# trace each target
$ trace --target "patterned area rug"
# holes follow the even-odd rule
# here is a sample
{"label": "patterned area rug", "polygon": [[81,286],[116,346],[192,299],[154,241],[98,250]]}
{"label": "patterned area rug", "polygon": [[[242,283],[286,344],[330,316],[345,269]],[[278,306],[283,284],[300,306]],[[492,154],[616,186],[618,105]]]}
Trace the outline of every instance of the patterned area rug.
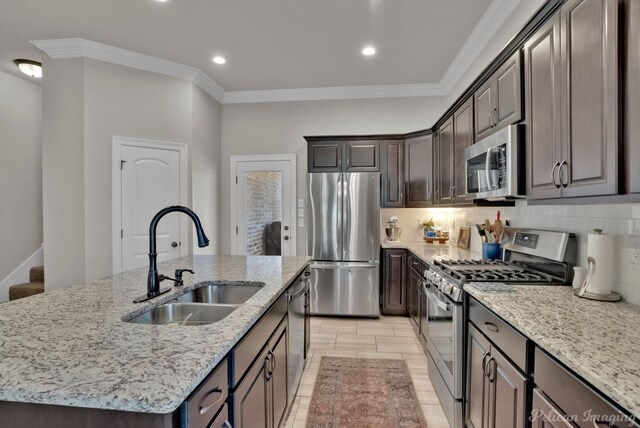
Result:
{"label": "patterned area rug", "polygon": [[336,357],[322,357],[313,393],[306,424],[306,428],[387,428],[391,427],[414,428],[428,427],[418,401],[408,368],[404,360],[350,358]]}

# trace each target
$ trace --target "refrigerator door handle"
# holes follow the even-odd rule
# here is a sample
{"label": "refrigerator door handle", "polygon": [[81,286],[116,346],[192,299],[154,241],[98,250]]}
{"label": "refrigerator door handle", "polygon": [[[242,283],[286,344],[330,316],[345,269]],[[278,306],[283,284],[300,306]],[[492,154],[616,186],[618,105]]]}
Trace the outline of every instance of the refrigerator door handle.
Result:
{"label": "refrigerator door handle", "polygon": [[350,212],[351,208],[350,201],[350,197],[349,180],[347,174],[343,174],[343,181],[342,186],[343,190],[342,197],[342,205],[343,203],[342,212],[342,260],[345,260],[347,257],[347,250],[349,243],[349,236],[351,228],[351,217]]}
{"label": "refrigerator door handle", "polygon": [[379,264],[376,260],[371,262],[313,262],[308,266],[312,269],[371,269],[379,268]]}

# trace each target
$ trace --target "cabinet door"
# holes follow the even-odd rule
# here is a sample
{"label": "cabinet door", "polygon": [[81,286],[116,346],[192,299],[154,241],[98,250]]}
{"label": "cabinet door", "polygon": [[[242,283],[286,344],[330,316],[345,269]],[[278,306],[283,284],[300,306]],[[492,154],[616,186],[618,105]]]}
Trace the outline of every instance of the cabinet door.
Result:
{"label": "cabinet door", "polygon": [[489,359],[487,360],[486,369],[487,376],[489,380],[489,422],[488,426],[492,428],[524,428],[526,420],[526,387],[527,381],[525,376],[512,364],[507,359],[498,349],[492,346]]}
{"label": "cabinet door", "polygon": [[407,139],[405,142],[405,189],[405,207],[424,207],[433,205],[433,190],[434,192],[433,175],[434,162],[433,153],[433,139],[431,135],[424,136]]}
{"label": "cabinet door", "polygon": [[524,45],[526,119],[527,123],[526,153],[527,199],[537,199],[556,198],[562,196],[558,177],[558,170],[561,157],[560,81],[560,17],[558,13],[545,23]]}
{"label": "cabinet door", "polygon": [[271,426],[271,408],[270,395],[268,388],[270,385],[267,378],[270,367],[268,356],[268,347],[266,346],[258,357],[233,395],[233,411],[234,417],[233,426],[236,428],[266,428]]}
{"label": "cabinet door", "polygon": [[531,428],[572,428],[575,426],[564,419],[561,411],[559,411],[537,388],[533,390],[531,417]]}
{"label": "cabinet door", "polygon": [[494,131],[522,120],[522,65],[521,52],[519,49],[515,54],[502,65],[495,73],[495,95],[496,103],[494,117],[493,116]]}
{"label": "cabinet door", "polygon": [[404,207],[404,189],[405,185],[404,174],[404,141],[395,140],[393,141],[381,141],[381,162],[382,184],[382,207]]}
{"label": "cabinet door", "polygon": [[382,313],[392,315],[407,315],[407,309],[406,273],[407,259],[407,254],[405,250],[383,250],[383,270],[384,274],[383,281],[383,302]]}
{"label": "cabinet door", "polygon": [[625,2],[626,29],[626,38],[625,42],[626,52],[626,89],[624,95],[626,117],[624,119],[626,147],[628,155],[625,155],[626,161],[626,169],[629,193],[640,193],[640,168],[636,167],[640,164],[640,79],[636,78],[640,75],[640,50],[636,38],[640,31],[640,2],[636,1]]}
{"label": "cabinet door", "polygon": [[346,141],[344,144],[344,171],[349,172],[375,172],[380,170],[380,142],[376,140],[369,140],[367,141]]}
{"label": "cabinet door", "polygon": [[465,416],[466,426],[470,428],[484,428],[488,426],[488,403],[489,381],[485,373],[484,366],[489,357],[490,347],[490,343],[470,322],[468,325],[467,370],[466,407]]}
{"label": "cabinet door", "polygon": [[433,199],[432,205],[438,205],[439,203],[440,172],[441,168],[438,161],[439,157],[440,147],[440,135],[438,130],[433,135],[433,169],[432,173],[433,181],[432,179],[433,187]]}
{"label": "cabinet door", "polygon": [[308,142],[308,172],[338,172],[342,170],[343,143],[339,141],[331,141],[327,142]]}
{"label": "cabinet door", "polygon": [[269,344],[270,353],[269,357],[271,366],[269,383],[271,387],[270,391],[272,398],[273,412],[273,427],[278,427],[284,415],[287,405],[288,392],[287,389],[287,324],[288,320],[285,318],[280,326],[276,331]]}
{"label": "cabinet door", "polygon": [[570,0],[560,9],[561,23],[561,50],[563,103],[562,114],[564,150],[560,172],[563,185],[563,196],[587,196],[616,194],[618,190],[618,41],[618,2],[606,0]]}
{"label": "cabinet door", "polygon": [[439,129],[439,137],[438,156],[439,172],[438,199],[438,205],[453,205],[453,117],[450,117]]}
{"label": "cabinet door", "polygon": [[466,200],[466,186],[467,182],[464,153],[464,150],[472,145],[474,141],[473,120],[473,100],[469,99],[466,103],[459,108],[454,114],[454,147],[453,156],[454,180],[453,187],[454,203],[457,205],[468,205],[473,204],[473,200]]}
{"label": "cabinet door", "polygon": [[494,90],[494,80],[491,78],[486,82],[475,92],[474,97],[475,132],[475,142],[489,135],[493,132],[493,120],[492,115],[496,104]]}
{"label": "cabinet door", "polygon": [[419,326],[420,320],[421,277],[421,276],[416,270],[409,266],[409,276],[407,288],[409,291],[409,313],[412,320],[416,326]]}

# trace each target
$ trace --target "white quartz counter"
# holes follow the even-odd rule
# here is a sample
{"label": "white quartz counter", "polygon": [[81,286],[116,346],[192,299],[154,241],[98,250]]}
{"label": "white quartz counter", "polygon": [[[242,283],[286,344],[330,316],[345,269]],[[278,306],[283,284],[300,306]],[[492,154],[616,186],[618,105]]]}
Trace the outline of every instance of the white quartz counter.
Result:
{"label": "white quartz counter", "polygon": [[[133,299],[146,292],[147,268],[142,268],[104,279],[49,292],[13,302],[0,304],[0,400],[156,413],[168,413],[174,411],[249,329],[304,268],[308,263],[307,257],[231,256],[194,256],[161,263],[158,271],[171,275],[176,268],[194,269],[195,275],[185,275],[185,285],[146,303],[134,304]],[[180,327],[165,325],[144,325],[123,322],[123,318],[132,316],[173,298],[200,283],[220,280],[265,282],[263,288],[223,320],[209,325]]]}
{"label": "white quartz counter", "polygon": [[636,417],[640,419],[640,306],[624,303],[611,303],[591,301],[573,296],[571,287],[561,286],[535,286],[527,285],[513,286],[517,291],[508,293],[482,292],[466,284],[464,290],[478,300],[538,345]]}

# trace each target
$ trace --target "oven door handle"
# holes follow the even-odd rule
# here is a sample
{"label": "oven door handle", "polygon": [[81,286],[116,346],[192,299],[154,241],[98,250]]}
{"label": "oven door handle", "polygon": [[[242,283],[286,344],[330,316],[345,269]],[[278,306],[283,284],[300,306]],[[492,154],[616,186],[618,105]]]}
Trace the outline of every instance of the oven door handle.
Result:
{"label": "oven door handle", "polygon": [[490,166],[491,168],[491,160],[492,148],[488,148],[486,153],[485,166],[485,173],[488,190],[493,190],[493,185],[491,181]]}
{"label": "oven door handle", "polygon": [[451,312],[453,308],[452,309],[452,305],[440,299],[438,295],[432,291],[429,291],[430,296],[435,300],[435,303],[437,307],[447,312]]}

